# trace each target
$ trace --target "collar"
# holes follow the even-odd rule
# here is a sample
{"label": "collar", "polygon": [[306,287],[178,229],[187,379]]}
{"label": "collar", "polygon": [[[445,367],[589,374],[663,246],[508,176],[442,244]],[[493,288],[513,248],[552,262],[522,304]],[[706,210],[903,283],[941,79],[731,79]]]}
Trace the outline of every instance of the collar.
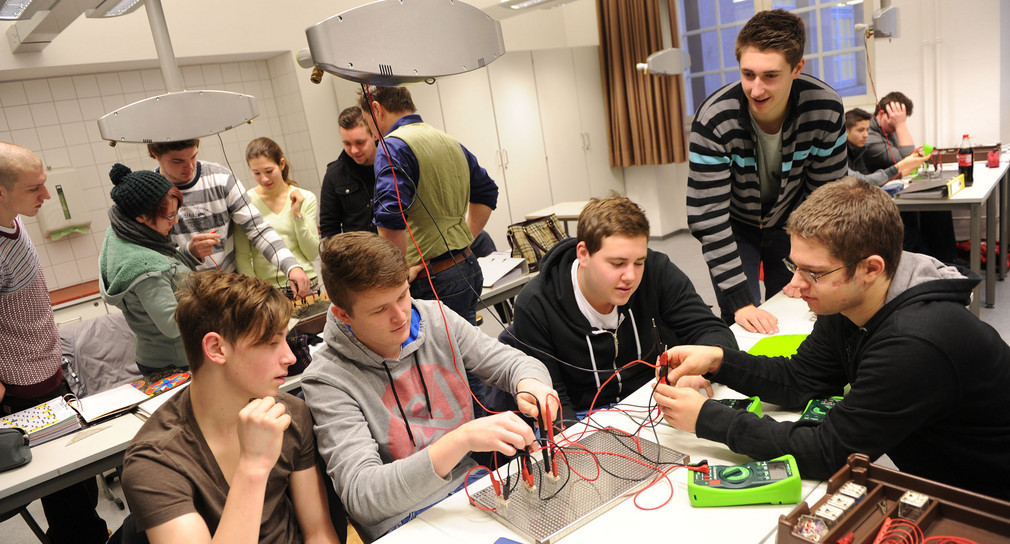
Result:
{"label": "collar", "polygon": [[[198,161],[194,176],[194,178],[189,182],[181,186],[175,185],[180,191],[184,191],[189,189],[193,187],[197,182],[201,176],[202,166],[202,162]],[[160,166],[153,171],[160,173]]]}
{"label": "collar", "polygon": [[408,114],[401,117],[395,122],[393,124],[389,130],[386,135],[387,136],[393,132],[400,127],[405,125],[417,123],[422,123],[423,121],[420,115],[415,113],[411,113],[413,114]]}

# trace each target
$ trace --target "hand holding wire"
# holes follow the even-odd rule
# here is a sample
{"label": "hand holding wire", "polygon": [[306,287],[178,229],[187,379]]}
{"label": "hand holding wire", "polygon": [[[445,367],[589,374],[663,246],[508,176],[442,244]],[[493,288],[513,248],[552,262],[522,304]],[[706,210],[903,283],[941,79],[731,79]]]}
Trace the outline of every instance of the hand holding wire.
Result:
{"label": "hand holding wire", "polygon": [[546,406],[551,415],[557,414],[559,410],[558,393],[551,387],[533,378],[524,378],[518,382],[518,392],[516,396],[517,405],[520,412],[532,418],[540,420],[540,406]]}
{"label": "hand holding wire", "polygon": [[476,419],[466,424],[466,438],[469,451],[480,452],[495,451],[511,456],[535,442],[535,436],[531,427],[524,422],[519,416],[511,412],[500,413]]}
{"label": "hand holding wire", "polygon": [[682,377],[690,375],[703,375],[717,371],[723,359],[723,348],[712,346],[676,346],[668,351],[669,358],[670,372],[667,378],[669,383],[677,384]]}
{"label": "hand holding wire", "polygon": [[288,273],[289,284],[293,295],[297,298],[305,298],[311,291],[311,283],[308,277],[304,271],[300,266],[295,266],[290,269]]}
{"label": "hand holding wire", "polygon": [[197,259],[201,261],[213,253],[214,247],[220,243],[221,237],[215,230],[205,233],[199,233],[193,236],[189,243],[188,247],[189,253]]}
{"label": "hand holding wire", "polygon": [[697,421],[701,408],[707,398],[696,390],[684,387],[676,387],[668,385],[658,384],[653,395],[661,410],[665,421],[675,428],[688,432],[695,433]]}

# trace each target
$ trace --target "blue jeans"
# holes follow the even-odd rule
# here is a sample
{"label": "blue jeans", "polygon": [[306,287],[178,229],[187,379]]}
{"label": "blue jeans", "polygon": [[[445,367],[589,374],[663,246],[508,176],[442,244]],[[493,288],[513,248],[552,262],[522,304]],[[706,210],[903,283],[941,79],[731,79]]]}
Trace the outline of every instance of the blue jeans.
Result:
{"label": "blue jeans", "polygon": [[[760,228],[747,225],[731,220],[731,225],[751,297],[757,306],[761,301],[760,284],[760,273],[762,262],[764,266],[765,299],[772,297],[791,281],[792,275],[784,266],[782,259],[788,256],[790,251],[790,238],[783,228]],[[729,325],[735,322],[734,309],[729,308],[727,301],[713,279],[713,284],[723,320]]]}

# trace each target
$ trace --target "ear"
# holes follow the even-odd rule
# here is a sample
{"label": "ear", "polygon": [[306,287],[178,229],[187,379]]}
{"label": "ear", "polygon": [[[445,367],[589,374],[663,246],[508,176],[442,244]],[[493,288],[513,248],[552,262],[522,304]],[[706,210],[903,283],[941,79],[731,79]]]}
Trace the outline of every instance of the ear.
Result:
{"label": "ear", "polygon": [[215,332],[209,332],[204,337],[202,341],[203,353],[206,360],[219,365],[223,365],[226,361],[231,351],[230,346],[221,335]]}
{"label": "ear", "polygon": [[877,278],[883,276],[885,271],[885,261],[881,256],[873,254],[864,260],[865,272],[864,276],[868,284],[877,280]]}
{"label": "ear", "polygon": [[352,317],[349,313],[339,306],[333,303],[332,307],[332,311],[336,317],[346,325],[351,325]]}
{"label": "ear", "polygon": [[794,79],[798,77],[802,71],[805,65],[805,58],[801,58],[797,65],[793,69],[792,75]]}
{"label": "ear", "polygon": [[586,266],[588,263],[588,259],[590,256],[586,243],[583,240],[577,243],[576,252],[577,258],[579,262],[579,266]]}

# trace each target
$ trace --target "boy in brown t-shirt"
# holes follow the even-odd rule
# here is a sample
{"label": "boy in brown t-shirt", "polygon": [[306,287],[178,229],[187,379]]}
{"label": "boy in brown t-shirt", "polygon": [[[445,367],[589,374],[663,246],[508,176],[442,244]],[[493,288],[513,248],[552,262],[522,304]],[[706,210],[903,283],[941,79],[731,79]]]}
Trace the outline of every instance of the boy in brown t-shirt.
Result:
{"label": "boy in brown t-shirt", "polygon": [[278,390],[295,358],[284,340],[291,309],[284,295],[260,280],[236,274],[208,271],[191,275],[180,288],[175,316],[193,376],[192,384],[157,410],[131,443],[124,460],[124,487],[138,531],[145,531],[151,543],[169,542],[204,543],[216,539],[231,542],[338,542],[328,511],[324,484],[317,466],[311,417],[303,401]]}

